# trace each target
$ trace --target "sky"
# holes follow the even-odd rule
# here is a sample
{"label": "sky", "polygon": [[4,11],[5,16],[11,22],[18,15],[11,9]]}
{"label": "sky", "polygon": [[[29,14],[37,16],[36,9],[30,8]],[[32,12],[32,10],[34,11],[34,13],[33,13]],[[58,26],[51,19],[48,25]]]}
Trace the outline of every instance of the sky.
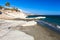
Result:
{"label": "sky", "polygon": [[25,12],[28,13],[36,14],[43,15],[60,15],[60,0],[0,0],[0,5],[5,6],[4,4],[7,2],[10,2],[11,6],[20,8],[21,9]]}

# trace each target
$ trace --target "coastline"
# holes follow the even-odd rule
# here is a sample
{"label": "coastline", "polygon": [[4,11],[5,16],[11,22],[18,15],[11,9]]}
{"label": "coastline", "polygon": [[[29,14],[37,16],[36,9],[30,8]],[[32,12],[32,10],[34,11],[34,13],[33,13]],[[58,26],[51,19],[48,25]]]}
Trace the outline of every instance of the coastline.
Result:
{"label": "coastline", "polygon": [[[23,32],[34,37],[35,40],[59,40],[60,38],[60,34],[55,33],[57,32],[52,31],[47,28],[37,24],[38,25],[30,26],[21,26],[20,24],[15,26],[14,23],[11,27],[13,28],[10,29],[22,31]],[[6,22],[5,24],[7,24]],[[2,22],[2,24],[3,24],[3,23]]]}
{"label": "coastline", "polygon": [[[35,40],[59,40],[60,39],[60,34],[58,34],[56,32],[54,32],[45,27],[42,27],[42,26],[37,24],[33,26],[20,26],[23,25],[24,23],[26,24],[27,23],[28,24],[28,21],[31,21],[31,19],[24,19],[27,15],[22,12],[17,12],[14,10],[14,11],[11,11],[11,10],[4,10],[6,12],[7,11],[7,13],[5,13],[3,12],[4,14],[0,15],[0,19],[4,20],[3,19],[5,19],[8,20],[9,19],[10,20],[10,19],[13,19],[13,21],[12,22],[10,21],[10,23],[8,23],[6,22],[4,26],[3,25],[1,26],[1,24],[0,24],[0,27],[2,27],[3,28],[4,27],[4,28],[10,29],[10,28],[14,30],[19,30],[19,31],[25,32],[27,34],[33,36]],[[20,21],[20,20],[23,20],[23,22]],[[4,23],[1,22],[2,24],[4,24]],[[33,23],[32,21],[30,24]],[[15,22],[13,22],[15,20]],[[8,15],[5,15],[8,14]],[[21,19],[18,19],[21,18]],[[11,13],[9,14],[9,13]],[[16,20],[18,20],[16,21]],[[17,21],[19,21],[17,22]],[[34,22],[35,23],[35,21]],[[11,12],[10,12],[11,11]],[[34,20],[34,19],[33,20]],[[35,19],[36,20],[36,19]],[[26,23],[25,23],[26,22]],[[11,24],[11,25],[10,25]],[[10,27],[11,26],[11,27]]]}
{"label": "coastline", "polygon": [[[30,35],[34,37],[35,40],[59,40],[60,39],[60,35],[55,32],[48,29],[49,28],[41,27],[43,26],[36,24],[38,25],[33,26],[29,26],[20,28],[19,30],[25,32],[25,33]],[[18,24],[18,26],[19,26],[19,25]]]}

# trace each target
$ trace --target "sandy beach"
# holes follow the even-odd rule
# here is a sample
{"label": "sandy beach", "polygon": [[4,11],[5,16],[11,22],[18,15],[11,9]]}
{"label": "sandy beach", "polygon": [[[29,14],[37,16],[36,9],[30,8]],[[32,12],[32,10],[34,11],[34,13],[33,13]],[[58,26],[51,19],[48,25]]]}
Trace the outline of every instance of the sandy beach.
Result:
{"label": "sandy beach", "polygon": [[[14,25],[11,26],[13,30],[18,30],[24,32],[29,35],[33,36],[34,38],[34,40],[60,40],[60,34],[57,34],[57,33],[53,31],[48,29],[49,28],[41,27],[43,26],[36,24],[38,25],[30,26],[23,26],[25,27],[22,26],[18,23],[20,25],[16,25],[16,26],[12,23]],[[2,22],[1,21],[0,26],[2,25],[3,26],[2,24],[4,23]],[[9,23],[5,23],[5,26],[6,26],[6,24],[9,25],[7,24]],[[11,23],[10,22],[10,24],[11,24]],[[5,27],[6,28],[8,27]]]}
{"label": "sandy beach", "polygon": [[25,32],[25,33],[30,35],[34,37],[35,40],[60,40],[60,34],[57,33],[53,31],[48,29],[48,28],[43,27],[40,25],[31,26],[25,27],[18,27],[21,25],[19,25],[17,26],[19,30]]}

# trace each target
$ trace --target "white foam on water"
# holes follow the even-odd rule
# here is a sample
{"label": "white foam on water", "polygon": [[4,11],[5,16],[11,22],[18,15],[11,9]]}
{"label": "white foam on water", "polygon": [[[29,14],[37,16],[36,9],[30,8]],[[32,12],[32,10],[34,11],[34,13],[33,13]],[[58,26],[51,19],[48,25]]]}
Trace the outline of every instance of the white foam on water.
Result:
{"label": "white foam on water", "polygon": [[60,26],[58,24],[57,27],[58,28],[60,29]]}

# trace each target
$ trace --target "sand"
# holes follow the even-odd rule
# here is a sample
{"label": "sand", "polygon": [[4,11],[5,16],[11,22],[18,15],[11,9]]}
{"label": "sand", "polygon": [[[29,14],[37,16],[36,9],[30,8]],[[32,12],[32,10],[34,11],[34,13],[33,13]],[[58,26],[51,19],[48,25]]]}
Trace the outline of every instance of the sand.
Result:
{"label": "sand", "polygon": [[[48,29],[48,28],[43,27],[40,25],[34,25],[36,26],[25,27],[21,27],[19,30],[24,32],[34,37],[35,39],[36,40],[60,40],[60,34],[57,33],[53,31]],[[19,27],[19,26],[18,25],[18,27]]]}
{"label": "sand", "polygon": [[[48,29],[48,28],[43,27],[40,25],[28,26],[26,26],[24,27],[19,24],[20,25],[18,25],[15,27],[11,26],[12,28],[10,29],[17,30],[24,32],[28,35],[33,36],[35,40],[60,40],[60,34],[57,33],[53,31]],[[1,24],[0,23],[0,25],[1,25]]]}

